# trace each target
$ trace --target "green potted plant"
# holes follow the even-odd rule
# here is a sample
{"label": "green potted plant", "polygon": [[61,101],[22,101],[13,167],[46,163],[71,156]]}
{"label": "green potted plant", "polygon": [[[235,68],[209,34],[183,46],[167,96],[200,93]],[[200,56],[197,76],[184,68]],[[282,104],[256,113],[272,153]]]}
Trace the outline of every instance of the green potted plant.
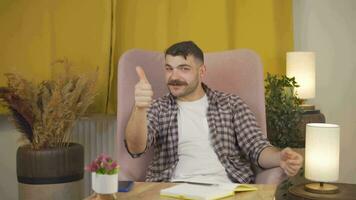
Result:
{"label": "green potted plant", "polygon": [[[294,78],[289,78],[284,75],[272,75],[268,73],[265,82],[266,117],[267,125],[267,132],[270,142],[274,145],[281,148],[288,147],[296,148],[297,152],[303,152],[298,148],[304,148],[304,141],[298,125],[302,118],[302,110],[300,106],[302,101],[298,97],[293,88],[299,87]],[[277,200],[282,200],[287,199],[287,192],[289,187],[299,181],[303,176],[303,167],[297,176],[282,182],[278,187],[275,195]]]}
{"label": "green potted plant", "polygon": [[284,75],[279,76],[277,75],[272,75],[268,73],[265,82],[265,89],[266,111],[267,129],[268,137],[272,144],[278,147],[282,148],[287,147],[298,148],[305,147],[299,130],[298,125],[302,117],[302,109],[300,108],[301,100],[294,91],[294,88],[299,87],[294,77],[290,78]]}
{"label": "green potted plant", "polygon": [[[94,101],[95,91],[96,73],[77,75],[70,74],[68,61],[57,61],[63,65],[66,73],[61,74],[50,80],[43,81],[37,84],[27,80],[15,73],[8,73],[4,75],[7,77],[7,87],[0,87],[0,100],[9,110],[13,121],[18,131],[22,133],[22,143],[17,152],[17,176],[19,184],[19,199],[35,199],[49,193],[52,189],[54,194],[58,194],[58,197],[52,196],[48,198],[53,199],[78,199],[82,198],[82,184],[84,164],[84,150],[82,146],[71,142],[71,130],[78,118],[84,114],[88,107]],[[54,192],[60,188],[68,191],[61,194],[59,192]],[[64,186],[60,184],[68,184],[68,188]]]}

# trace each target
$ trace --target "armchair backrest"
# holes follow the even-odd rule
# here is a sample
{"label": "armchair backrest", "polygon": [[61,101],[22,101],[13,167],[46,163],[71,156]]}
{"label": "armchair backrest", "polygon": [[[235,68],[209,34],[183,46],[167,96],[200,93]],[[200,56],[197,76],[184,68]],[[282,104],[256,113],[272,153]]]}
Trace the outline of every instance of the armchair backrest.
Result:
{"label": "armchair backrest", "polygon": [[[118,124],[117,128],[118,144],[118,161],[121,166],[121,171],[119,177],[120,180],[128,180],[143,181],[147,167],[152,157],[152,149],[140,158],[133,159],[127,152],[124,145],[124,133],[134,102],[134,86],[139,81],[134,67],[141,66],[145,71],[147,77],[153,89],[154,95],[154,99],[160,97],[168,92],[164,78],[164,56],[162,52],[157,52],[134,49],[128,51],[121,56],[118,66],[118,104],[117,119]],[[222,91],[239,95],[247,104],[254,113],[263,133],[266,134],[265,104],[264,99],[263,66],[258,55],[250,50],[242,49],[210,53],[204,54],[207,74],[203,81],[212,89]]]}

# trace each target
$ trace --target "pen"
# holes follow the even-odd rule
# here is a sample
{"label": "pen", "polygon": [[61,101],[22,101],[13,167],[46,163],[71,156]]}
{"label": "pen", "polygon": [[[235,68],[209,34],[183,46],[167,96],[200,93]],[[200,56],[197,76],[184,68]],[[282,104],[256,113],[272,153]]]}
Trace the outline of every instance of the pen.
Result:
{"label": "pen", "polygon": [[208,183],[195,182],[185,181],[175,181],[172,183],[185,183],[197,185],[210,186],[218,186],[218,184]]}

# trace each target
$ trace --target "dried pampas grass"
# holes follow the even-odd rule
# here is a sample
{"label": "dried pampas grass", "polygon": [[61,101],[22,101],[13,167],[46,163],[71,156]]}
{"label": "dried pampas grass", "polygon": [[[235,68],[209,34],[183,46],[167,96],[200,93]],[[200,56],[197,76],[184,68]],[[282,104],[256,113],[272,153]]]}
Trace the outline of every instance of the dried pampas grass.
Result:
{"label": "dried pampas grass", "polygon": [[85,113],[89,105],[93,103],[96,92],[95,85],[97,78],[97,72],[78,75],[71,75],[69,71],[70,63],[66,60],[62,60],[58,62],[64,66],[65,73],[59,75],[50,80],[44,81],[36,85],[17,74],[9,73],[4,75],[7,77],[7,87],[0,87],[0,100],[8,107],[12,114],[13,121],[15,125],[34,149],[38,149],[58,147],[63,147],[69,144],[71,135],[70,134],[76,120]]}

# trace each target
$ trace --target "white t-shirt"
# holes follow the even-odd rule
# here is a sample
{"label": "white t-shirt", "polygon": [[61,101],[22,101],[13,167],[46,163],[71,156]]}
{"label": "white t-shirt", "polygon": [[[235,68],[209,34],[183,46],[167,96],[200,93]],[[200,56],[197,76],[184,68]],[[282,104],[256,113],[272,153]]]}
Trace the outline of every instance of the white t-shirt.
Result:
{"label": "white t-shirt", "polygon": [[206,115],[208,106],[208,100],[206,95],[200,99],[192,102],[182,101],[177,101],[179,110],[178,115],[178,151],[179,161],[176,167],[171,181],[187,181],[210,182],[231,182],[228,177],[226,172],[213,149],[211,143],[209,129]]}

